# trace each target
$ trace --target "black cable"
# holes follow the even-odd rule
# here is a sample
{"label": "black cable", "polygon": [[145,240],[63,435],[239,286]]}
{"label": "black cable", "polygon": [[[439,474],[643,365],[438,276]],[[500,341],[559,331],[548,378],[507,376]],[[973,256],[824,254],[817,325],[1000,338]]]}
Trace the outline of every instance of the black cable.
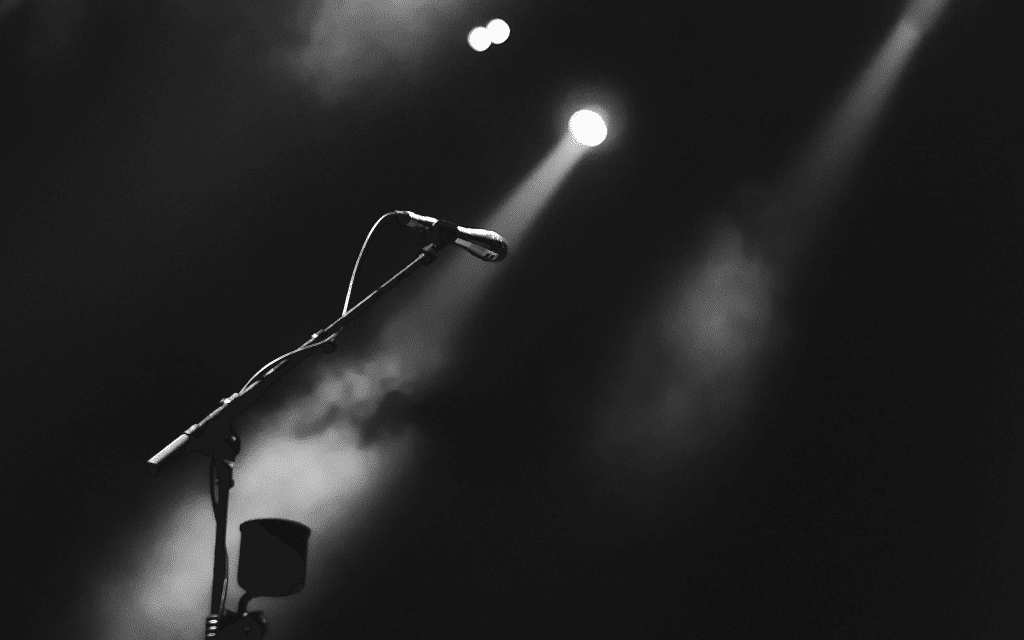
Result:
{"label": "black cable", "polygon": [[343,307],[343,315],[347,314],[356,275],[363,254],[378,225],[391,216],[398,215],[400,212],[396,210],[385,214],[377,220],[366,237],[356,260],[350,279]]}
{"label": "black cable", "polygon": [[[336,334],[332,334],[324,340],[304,345],[272,360],[259,369],[243,386],[239,393],[244,393],[256,381],[268,370],[289,357],[307,350],[317,348],[324,345],[333,340]],[[400,214],[397,210],[385,214],[377,220],[366,237],[356,260],[350,279],[343,307],[343,316],[348,313],[348,308],[355,279],[362,256],[378,226],[387,218]],[[314,334],[313,339],[319,336]]]}
{"label": "black cable", "polygon": [[[211,455],[210,476],[210,495],[214,513],[215,523],[217,527],[218,517],[218,509],[219,504],[218,485],[220,481],[217,472],[217,458]],[[221,602],[221,614],[223,615],[224,606],[229,582],[230,568],[230,558],[225,548],[225,571],[222,589]]]}
{"label": "black cable", "polygon": [[[245,393],[265,372],[269,373],[277,365],[289,357],[307,350],[319,347],[333,340],[337,332],[323,340],[303,345],[298,348],[272,360],[259,369],[245,384],[237,395]],[[383,215],[375,223],[366,237],[358,255],[350,279],[343,307],[343,316],[347,314],[355,279],[361,259],[371,238],[379,225],[386,219],[399,213],[397,210]],[[216,465],[217,461],[216,456],[211,456],[209,483],[210,494],[216,525],[218,515],[219,499],[217,485],[219,481]],[[222,616],[229,582],[230,563],[228,554],[225,548],[225,571],[221,597],[221,610]],[[313,339],[317,338],[319,334],[314,334]]]}

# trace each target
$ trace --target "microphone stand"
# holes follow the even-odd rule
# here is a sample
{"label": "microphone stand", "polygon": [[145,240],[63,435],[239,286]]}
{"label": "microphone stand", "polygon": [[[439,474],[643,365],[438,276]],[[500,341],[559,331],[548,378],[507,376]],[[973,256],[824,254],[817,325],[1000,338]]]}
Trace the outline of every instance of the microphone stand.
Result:
{"label": "microphone stand", "polygon": [[[244,609],[252,595],[245,594],[239,602],[240,611],[236,613],[225,609],[227,578],[226,528],[229,490],[234,484],[232,475],[235,458],[241,449],[241,441],[230,423],[257,399],[259,395],[312,353],[318,345],[329,353],[333,351],[338,333],[351,320],[418,267],[433,262],[442,248],[453,242],[452,234],[429,230],[425,235],[429,243],[414,260],[328,326],[317,332],[297,349],[273,361],[239,392],[221,400],[221,404],[198,423],[191,426],[146,462],[152,477],[179,453],[198,451],[211,456],[211,483],[215,477],[218,486],[214,507],[216,525],[215,534],[214,566],[209,615],[206,619],[205,639],[248,638],[252,640],[262,638],[267,626],[260,612],[245,613]],[[318,342],[325,334],[330,334],[328,338]]]}

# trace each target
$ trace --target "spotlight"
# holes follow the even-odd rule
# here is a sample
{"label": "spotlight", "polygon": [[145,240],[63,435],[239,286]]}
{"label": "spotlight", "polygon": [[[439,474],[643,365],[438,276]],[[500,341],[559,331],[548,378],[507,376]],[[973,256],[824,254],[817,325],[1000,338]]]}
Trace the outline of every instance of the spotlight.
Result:
{"label": "spotlight", "polygon": [[494,44],[501,44],[507,40],[510,34],[510,27],[504,20],[498,19],[493,19],[487,24],[486,29],[489,35],[490,41]]}
{"label": "spotlight", "polygon": [[604,141],[607,136],[607,126],[599,114],[593,111],[584,109],[574,113],[569,120],[569,128],[576,141],[586,146],[593,147]]}
{"label": "spotlight", "polygon": [[491,44],[491,35],[485,27],[476,27],[469,32],[468,39],[469,44],[476,52],[481,52],[487,49]]}

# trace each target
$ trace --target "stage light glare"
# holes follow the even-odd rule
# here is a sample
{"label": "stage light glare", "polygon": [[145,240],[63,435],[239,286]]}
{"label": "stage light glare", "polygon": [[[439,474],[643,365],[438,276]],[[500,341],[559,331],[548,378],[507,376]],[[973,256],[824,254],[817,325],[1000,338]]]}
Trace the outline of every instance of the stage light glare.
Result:
{"label": "stage light glare", "polygon": [[607,136],[607,126],[599,114],[593,111],[584,109],[574,113],[569,120],[569,128],[575,140],[586,146],[593,147],[602,143]]}
{"label": "stage light glare", "polygon": [[507,40],[510,34],[510,27],[504,20],[498,19],[493,19],[487,24],[486,28],[489,34],[490,40],[493,44],[502,44]]}
{"label": "stage light glare", "polygon": [[486,28],[478,26],[470,31],[468,35],[468,42],[471,48],[478,52],[481,52],[487,49],[491,44],[491,35]]}

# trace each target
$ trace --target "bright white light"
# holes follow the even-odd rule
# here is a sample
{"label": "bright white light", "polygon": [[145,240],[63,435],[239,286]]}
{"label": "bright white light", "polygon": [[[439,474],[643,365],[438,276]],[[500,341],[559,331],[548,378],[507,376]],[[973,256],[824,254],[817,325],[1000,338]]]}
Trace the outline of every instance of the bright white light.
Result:
{"label": "bright white light", "polygon": [[493,19],[487,24],[486,28],[489,34],[490,41],[494,44],[500,44],[506,41],[510,34],[510,27],[504,20],[498,19]]}
{"label": "bright white light", "polygon": [[590,110],[579,110],[572,115],[569,122],[569,128],[576,141],[584,145],[592,147],[596,146],[603,142],[607,136],[607,128],[601,116],[595,112]]}
{"label": "bright white light", "polygon": [[491,35],[486,28],[478,26],[470,31],[468,38],[469,45],[477,52],[481,52],[487,49],[491,44]]}

